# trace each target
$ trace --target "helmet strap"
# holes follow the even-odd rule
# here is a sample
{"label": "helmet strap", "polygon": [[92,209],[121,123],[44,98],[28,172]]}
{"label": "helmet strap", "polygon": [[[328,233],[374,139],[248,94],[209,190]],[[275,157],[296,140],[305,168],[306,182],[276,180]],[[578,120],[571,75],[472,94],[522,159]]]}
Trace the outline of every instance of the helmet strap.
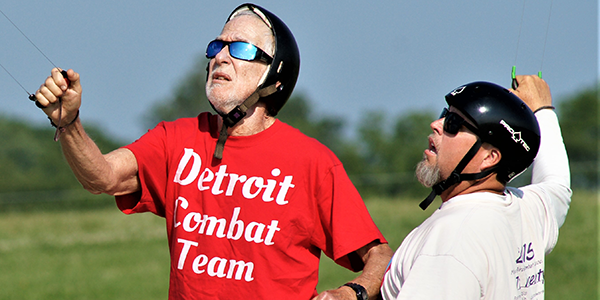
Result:
{"label": "helmet strap", "polygon": [[248,109],[256,104],[260,98],[266,97],[274,93],[278,90],[276,84],[258,89],[252,94],[241,104],[237,106],[228,113],[226,114],[221,112],[215,108],[215,107],[210,100],[209,102],[212,107],[223,119],[223,123],[215,149],[214,156],[216,159],[221,160],[223,155],[224,146],[228,136],[228,128],[235,126],[236,124],[246,116]]}
{"label": "helmet strap", "polygon": [[449,176],[449,177],[439,183],[432,186],[432,191],[427,198],[418,205],[424,210],[432,203],[436,196],[448,189],[452,186],[461,182],[465,180],[474,180],[482,178],[488,175],[493,172],[497,168],[493,167],[487,170],[479,173],[461,174],[462,171],[475,155],[481,147],[482,143],[481,139],[477,138],[477,140]]}

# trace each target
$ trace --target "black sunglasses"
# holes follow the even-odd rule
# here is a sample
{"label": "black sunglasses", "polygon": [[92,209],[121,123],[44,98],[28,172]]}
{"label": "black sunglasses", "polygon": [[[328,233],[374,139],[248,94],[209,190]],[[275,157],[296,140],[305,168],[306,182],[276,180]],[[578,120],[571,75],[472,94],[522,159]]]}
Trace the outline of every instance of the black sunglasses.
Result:
{"label": "black sunglasses", "polygon": [[444,118],[443,130],[448,133],[453,135],[457,134],[461,127],[464,126],[471,131],[476,134],[478,133],[477,128],[470,124],[459,115],[456,113],[450,111],[445,107],[440,115],[439,119]]}
{"label": "black sunglasses", "polygon": [[237,59],[248,61],[252,61],[257,60],[270,64],[274,59],[262,50],[254,45],[250,43],[240,41],[236,41],[228,42],[220,40],[212,40],[208,45],[206,51],[206,57],[210,59],[214,58],[225,46],[229,46],[229,52],[231,56]]}

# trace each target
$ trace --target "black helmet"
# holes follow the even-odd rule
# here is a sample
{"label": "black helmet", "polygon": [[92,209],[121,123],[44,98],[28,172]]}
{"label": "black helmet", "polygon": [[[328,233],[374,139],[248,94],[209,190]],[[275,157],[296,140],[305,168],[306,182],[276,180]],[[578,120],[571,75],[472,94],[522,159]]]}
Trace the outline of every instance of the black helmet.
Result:
{"label": "black helmet", "polygon": [[523,101],[505,88],[489,82],[473,82],[456,89],[445,96],[447,103],[460,111],[474,123],[478,129],[476,133],[481,140],[498,148],[503,156],[497,173],[499,181],[508,182],[521,173],[532,163],[538,152],[540,143],[540,132],[538,123],[533,113]]}
{"label": "black helmet", "polygon": [[284,22],[275,15],[267,10],[255,4],[247,3],[239,6],[232,12],[227,21],[228,22],[239,12],[245,10],[250,10],[259,16],[271,29],[275,38],[275,49],[272,62],[269,68],[268,74],[259,89],[272,85],[278,82],[281,83],[276,92],[259,100],[265,103],[270,116],[276,116],[279,111],[283,106],[291,95],[296,83],[299,74],[300,60],[299,50],[297,44],[293,35]]}
{"label": "black helmet", "polygon": [[[287,101],[291,94],[295,86],[299,73],[300,59],[298,47],[294,37],[289,29],[282,20],[267,10],[254,4],[247,3],[239,6],[228,17],[227,22],[234,18],[237,14],[243,11],[251,11],[263,20],[267,26],[271,29],[274,37],[275,43],[273,59],[269,67],[266,77],[262,83],[251,96],[245,99],[243,103],[237,106],[229,112],[219,112],[209,100],[209,103],[213,108],[223,119],[223,125],[215,149],[214,157],[219,160],[222,159],[224,146],[228,136],[227,128],[231,127],[238,123],[246,114],[247,110],[260,100],[265,104],[268,115],[275,116]],[[207,73],[210,72],[207,65]]]}
{"label": "black helmet", "polygon": [[[432,202],[435,197],[453,185],[465,180],[476,180],[495,172],[499,181],[503,183],[507,183],[523,172],[533,161],[537,154],[540,144],[540,131],[538,123],[533,113],[523,101],[505,88],[489,82],[474,82],[459,87],[445,96],[447,104],[462,112],[476,127],[475,133],[478,137],[477,141],[466,154],[449,177],[432,187],[432,192],[420,205],[423,210]],[[502,156],[501,161],[495,166],[482,172],[473,174],[461,174],[462,171],[479,149],[484,141],[498,148]]]}

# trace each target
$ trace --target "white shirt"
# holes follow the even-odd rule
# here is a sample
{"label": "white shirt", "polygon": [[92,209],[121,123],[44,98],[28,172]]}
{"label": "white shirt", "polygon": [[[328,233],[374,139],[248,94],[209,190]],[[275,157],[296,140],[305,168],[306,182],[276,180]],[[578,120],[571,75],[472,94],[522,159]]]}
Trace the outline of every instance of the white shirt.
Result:
{"label": "white shirt", "polygon": [[381,291],[384,299],[483,299],[538,300],[544,298],[544,281],[545,255],[553,249],[557,241],[559,228],[563,224],[569,207],[571,194],[568,161],[556,116],[552,110],[543,110],[536,113],[541,132],[541,145],[532,169],[532,184],[521,188],[507,188],[504,195],[483,192],[457,196],[447,201],[418,227],[407,236],[393,257],[383,282]]}

